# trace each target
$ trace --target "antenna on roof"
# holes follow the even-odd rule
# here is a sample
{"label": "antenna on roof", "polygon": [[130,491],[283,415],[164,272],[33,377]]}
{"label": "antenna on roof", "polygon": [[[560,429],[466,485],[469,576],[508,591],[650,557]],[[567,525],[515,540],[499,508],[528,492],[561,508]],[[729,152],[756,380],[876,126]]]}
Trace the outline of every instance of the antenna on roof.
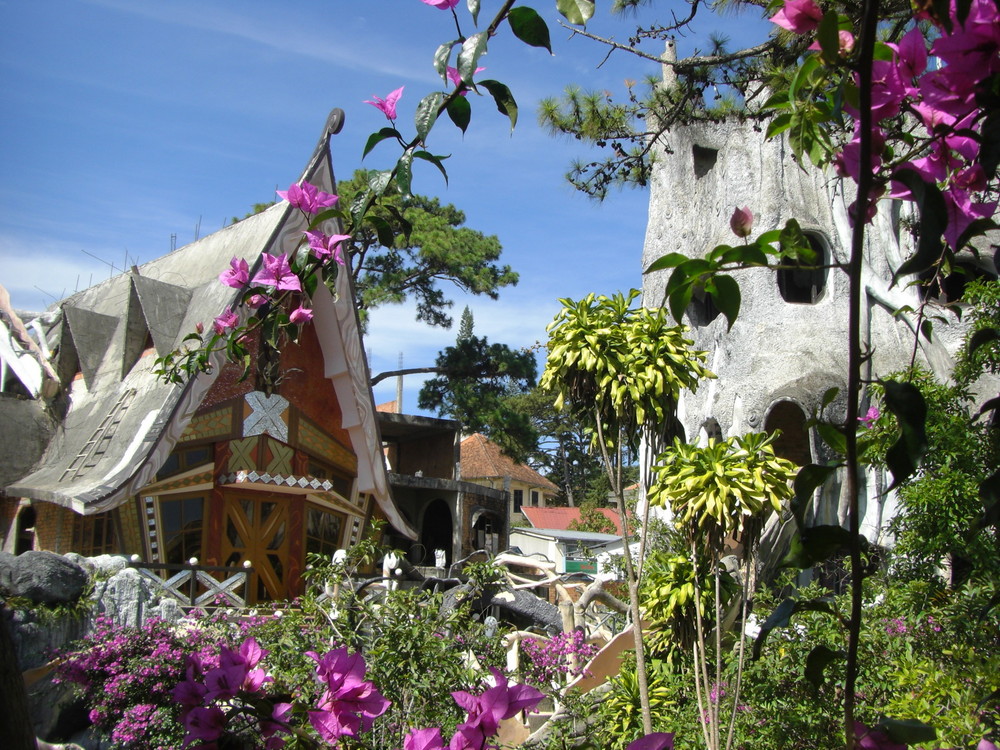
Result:
{"label": "antenna on roof", "polygon": [[124,270],[119,268],[115,264],[102,258],[99,256],[84,249],[81,249],[81,253],[82,252],[95,259],[98,260],[108,266],[111,270],[111,275],[114,275],[115,273],[119,273]]}
{"label": "antenna on roof", "polygon": [[[397,376],[396,391],[396,412],[403,415],[403,375],[401,374]],[[401,351],[398,356],[398,369],[403,370],[403,354]]]}
{"label": "antenna on roof", "polygon": [[170,248],[171,252],[175,251],[176,249],[177,237],[177,233],[171,233],[170,238]]}
{"label": "antenna on roof", "polygon": [[200,230],[202,219],[200,215],[198,221],[195,227],[195,236],[194,238],[197,242],[200,238]]}

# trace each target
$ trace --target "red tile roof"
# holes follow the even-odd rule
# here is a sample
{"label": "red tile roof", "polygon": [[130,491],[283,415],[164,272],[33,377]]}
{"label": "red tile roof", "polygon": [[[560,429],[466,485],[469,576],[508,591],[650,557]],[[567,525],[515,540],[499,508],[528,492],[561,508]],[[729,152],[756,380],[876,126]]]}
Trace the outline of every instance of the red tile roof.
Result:
{"label": "red tile roof", "polygon": [[[568,530],[571,522],[580,520],[581,514],[581,509],[577,507],[552,507],[542,508],[522,505],[520,513],[524,515],[534,528],[543,529]],[[596,510],[614,523],[617,534],[622,534],[618,510],[610,508],[597,508]]]}
{"label": "red tile roof", "polygon": [[481,434],[477,433],[462,440],[460,458],[462,479],[468,481],[478,479],[501,478],[507,477],[555,494],[559,492],[559,487],[530,467],[516,462],[502,453],[500,447]]}

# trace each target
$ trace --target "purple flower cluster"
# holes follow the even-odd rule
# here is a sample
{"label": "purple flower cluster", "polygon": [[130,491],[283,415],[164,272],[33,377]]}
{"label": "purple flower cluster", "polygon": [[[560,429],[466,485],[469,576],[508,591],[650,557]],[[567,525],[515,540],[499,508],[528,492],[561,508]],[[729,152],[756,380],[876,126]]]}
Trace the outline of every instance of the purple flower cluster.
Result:
{"label": "purple flower cluster", "polygon": [[263,686],[273,680],[259,665],[266,653],[252,637],[246,639],[236,651],[223,645],[219,648],[217,658],[203,653],[193,654],[187,660],[186,679],[175,686],[172,695],[181,708],[179,718],[185,729],[184,748],[192,745],[205,750],[215,750],[222,736],[249,734],[263,738],[266,750],[275,750],[285,744],[284,738],[276,735],[287,731],[287,721],[292,705],[284,702],[270,702],[266,704],[270,713],[261,719],[258,715],[262,702],[257,700],[264,697]]}
{"label": "purple flower cluster", "polygon": [[[583,632],[579,630],[561,633],[548,640],[529,638],[524,639],[521,644],[522,652],[528,658],[524,669],[526,678],[530,683],[541,686],[556,684],[565,676],[576,677],[583,673],[583,667],[599,650],[596,645],[588,643]],[[574,658],[579,666],[575,669],[571,666]]]}
{"label": "purple flower cluster", "polygon": [[343,736],[356,737],[359,731],[369,731],[375,718],[385,713],[391,703],[375,688],[373,683],[365,680],[366,665],[361,653],[349,654],[345,647],[328,652],[322,657],[313,651],[306,654],[317,662],[316,676],[324,687],[324,691],[315,710],[309,711],[310,724],[328,742],[335,743]]}
{"label": "purple flower cluster", "polygon": [[[935,16],[929,5],[917,14],[917,20],[928,20],[937,28],[929,48],[922,29],[915,27],[897,43],[887,45],[892,59],[877,59],[873,64],[872,97],[871,164],[860,164],[861,114],[854,108],[845,108],[856,121],[854,137],[835,157],[837,172],[858,182],[861,172],[876,172],[875,195],[884,193],[889,182],[891,198],[915,200],[909,186],[896,179],[901,170],[912,170],[926,183],[941,185],[947,218],[943,237],[955,251],[963,245],[965,232],[975,220],[992,216],[997,207],[996,201],[979,199],[986,193],[987,177],[979,161],[984,112],[979,101],[992,77],[1000,73],[1000,8],[990,0],[973,0],[960,13],[957,3],[951,0],[948,19]],[[882,124],[904,112],[914,115],[923,124],[926,149],[891,175],[877,174],[889,150]],[[824,14],[813,0],[787,0],[771,21],[797,34],[809,33],[817,28]],[[874,201],[864,211],[865,221],[870,221],[876,211]],[[938,65],[928,65],[929,57],[937,58]],[[852,205],[852,217],[858,213]]]}
{"label": "purple flower cluster", "polygon": [[154,750],[158,747],[176,745],[181,737],[177,706],[172,697],[172,688],[183,679],[187,655],[202,645],[202,637],[195,632],[183,643],[168,624],[152,619],[140,628],[120,627],[107,618],[97,618],[93,632],[71,653],[63,654],[56,675],[56,680],[74,683],[90,709],[89,718],[98,729],[111,735],[119,745],[140,750]]}

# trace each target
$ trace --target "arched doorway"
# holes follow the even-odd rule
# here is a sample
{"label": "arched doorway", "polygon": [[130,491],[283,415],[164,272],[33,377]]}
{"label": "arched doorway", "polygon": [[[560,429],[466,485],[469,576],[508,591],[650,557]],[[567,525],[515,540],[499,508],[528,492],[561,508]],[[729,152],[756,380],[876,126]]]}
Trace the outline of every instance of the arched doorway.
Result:
{"label": "arched doorway", "polygon": [[429,503],[424,512],[420,541],[426,550],[427,560],[424,564],[432,564],[434,560],[434,550],[442,548],[445,552],[446,566],[452,562],[453,540],[453,523],[451,510],[448,504],[442,499],[435,499]]}
{"label": "arched doorway", "polygon": [[780,434],[774,442],[773,447],[776,455],[789,460],[800,466],[804,466],[812,462],[809,432],[805,425],[806,421],[806,415],[798,404],[788,400],[782,400],[774,404],[768,413],[764,425],[765,433],[780,430]]}

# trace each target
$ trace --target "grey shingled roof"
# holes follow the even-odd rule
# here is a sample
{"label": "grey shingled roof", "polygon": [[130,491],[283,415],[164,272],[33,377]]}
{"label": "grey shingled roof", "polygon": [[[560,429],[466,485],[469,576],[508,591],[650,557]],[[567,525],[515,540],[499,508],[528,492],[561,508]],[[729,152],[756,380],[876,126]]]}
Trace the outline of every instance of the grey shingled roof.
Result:
{"label": "grey shingled roof", "polygon": [[[233,257],[247,260],[252,274],[263,253],[292,253],[300,243],[305,224],[302,213],[284,202],[139,267],[66,298],[58,304],[62,314],[53,322],[64,360],[77,358],[82,377],[71,385],[69,408],[38,467],[6,488],[6,494],[57,503],[88,514],[114,507],[151,481],[220,371],[221,359],[211,372],[200,374],[183,385],[168,384],[154,373],[156,356],[176,349],[199,322],[209,329],[214,318],[235,302],[240,292],[219,283],[218,276]],[[313,299],[317,333],[326,362],[325,376],[333,381],[359,463],[359,489],[374,493],[393,526],[410,537],[415,534],[393,505],[384,468],[349,273],[341,273],[337,280],[337,298],[325,292],[323,285]],[[335,109],[302,178],[330,192],[334,185],[328,138],[340,128],[342,113]],[[156,354],[141,356],[151,338]]]}

